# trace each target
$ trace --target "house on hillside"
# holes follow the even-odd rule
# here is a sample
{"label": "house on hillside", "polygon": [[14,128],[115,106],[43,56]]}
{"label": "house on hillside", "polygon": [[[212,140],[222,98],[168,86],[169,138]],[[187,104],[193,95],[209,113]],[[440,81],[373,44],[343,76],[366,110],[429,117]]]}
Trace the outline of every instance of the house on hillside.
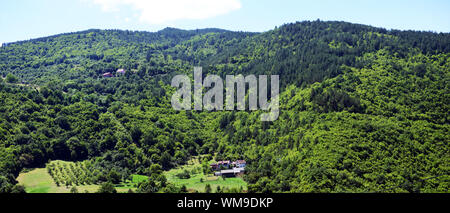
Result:
{"label": "house on hillside", "polygon": [[230,163],[230,161],[229,160],[225,160],[223,161],[219,161],[215,163],[210,164],[211,169],[218,172],[213,173],[216,176],[231,177],[235,177],[243,175],[245,171],[246,161],[244,160],[237,160]]}
{"label": "house on hillside", "polygon": [[214,163],[210,164],[211,169],[215,171],[218,171],[222,169],[243,168],[246,166],[246,161],[244,160],[240,160],[234,161],[230,163],[230,161],[229,160],[225,160],[223,161],[219,161],[216,163]]}
{"label": "house on hillside", "polygon": [[210,164],[211,169],[218,171],[219,170],[223,168],[227,168],[226,169],[230,168],[231,165],[229,160],[225,160],[227,161],[219,161],[216,163],[214,163]]}
{"label": "house on hillside", "polygon": [[106,74],[105,72],[102,76],[107,78],[108,77],[113,77],[112,73],[108,72]]}
{"label": "house on hillside", "polygon": [[122,74],[122,75],[126,73],[127,72],[123,69],[119,69],[115,72],[118,74]]}

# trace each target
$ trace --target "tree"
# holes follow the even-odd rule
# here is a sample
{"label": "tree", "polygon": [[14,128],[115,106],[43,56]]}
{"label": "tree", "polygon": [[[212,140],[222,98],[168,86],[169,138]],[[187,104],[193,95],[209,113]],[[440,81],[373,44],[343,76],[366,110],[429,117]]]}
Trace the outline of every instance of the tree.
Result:
{"label": "tree", "polygon": [[149,169],[149,173],[150,171],[149,175],[158,174],[156,175],[162,174],[163,171],[161,165],[157,164],[152,164]]}
{"label": "tree", "polygon": [[177,177],[181,179],[188,179],[192,176],[190,176],[190,172],[187,170],[185,169],[181,172],[176,174],[176,178]]}
{"label": "tree", "polygon": [[70,191],[72,193],[78,193],[78,191],[77,187],[73,186]]}
{"label": "tree", "polygon": [[120,183],[121,179],[121,175],[114,169],[113,169],[108,173],[107,180],[110,182],[116,184]]}
{"label": "tree", "polygon": [[187,189],[186,185],[182,185],[181,190],[180,188],[181,193],[187,193],[188,192]]}
{"label": "tree", "polygon": [[211,171],[211,170],[210,166],[209,166],[207,161],[205,160],[204,160],[201,165],[202,165],[202,170],[205,175],[209,174]]}
{"label": "tree", "polygon": [[142,134],[142,132],[140,128],[136,126],[133,126],[130,131],[131,136],[134,143],[138,143],[141,138]]}
{"label": "tree", "polygon": [[212,192],[212,188],[211,188],[210,184],[206,184],[205,189],[205,193],[211,193]]}
{"label": "tree", "polygon": [[11,190],[11,193],[18,193],[23,194],[21,193],[26,193],[25,188],[23,185],[17,185],[19,184],[15,185],[14,185]]}
{"label": "tree", "polygon": [[102,184],[101,185],[98,191],[96,192],[99,193],[117,193],[117,192],[113,184],[114,183],[108,182],[106,182]]}
{"label": "tree", "polygon": [[160,162],[162,167],[164,168],[162,169],[170,169],[171,165],[171,161],[172,159],[169,153],[167,152],[168,151],[164,152],[161,156]]}
{"label": "tree", "polygon": [[10,182],[7,177],[0,175],[0,193],[8,193],[10,192],[12,188],[12,184]]}
{"label": "tree", "polygon": [[222,193],[222,190],[219,184],[216,189],[216,193]]}
{"label": "tree", "polygon": [[138,192],[143,193],[155,193],[159,191],[159,188],[157,184],[153,179],[149,178],[148,180],[140,183],[138,188]]}
{"label": "tree", "polygon": [[18,82],[18,78],[14,75],[10,73],[8,73],[6,77],[6,82],[9,83],[16,83]]}
{"label": "tree", "polygon": [[55,119],[55,123],[60,127],[65,130],[70,130],[71,128],[71,126],[67,118],[68,117],[62,116],[60,116]]}

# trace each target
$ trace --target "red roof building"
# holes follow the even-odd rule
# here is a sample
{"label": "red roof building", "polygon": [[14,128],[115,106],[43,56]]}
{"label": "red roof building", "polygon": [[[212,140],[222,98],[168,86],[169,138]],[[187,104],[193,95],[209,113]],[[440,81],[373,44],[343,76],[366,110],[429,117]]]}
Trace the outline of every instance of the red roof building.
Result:
{"label": "red roof building", "polygon": [[108,72],[106,73],[105,73],[101,76],[106,77],[113,77],[112,73]]}

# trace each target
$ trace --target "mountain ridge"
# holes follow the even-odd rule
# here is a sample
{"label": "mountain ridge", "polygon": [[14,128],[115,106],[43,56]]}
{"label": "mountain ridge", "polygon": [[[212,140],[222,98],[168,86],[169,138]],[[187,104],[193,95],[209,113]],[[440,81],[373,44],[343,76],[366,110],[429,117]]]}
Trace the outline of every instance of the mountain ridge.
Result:
{"label": "mountain ridge", "polygon": [[[203,32],[207,33],[214,32],[244,32],[249,33],[260,34],[278,29],[278,28],[282,28],[288,25],[303,23],[312,22],[316,21],[298,21],[294,23],[288,23],[278,26],[273,29],[261,32],[256,32],[237,30],[237,31],[218,28],[211,28],[189,29],[184,29],[172,27],[166,27],[160,30],[156,31],[137,30],[117,29],[102,29],[94,28],[72,32],[60,33],[52,35],[29,39],[11,42],[6,42],[2,44],[6,45],[4,46],[17,43],[30,42],[34,40],[39,40],[57,37],[57,36],[61,36],[75,34],[80,34],[93,32],[110,31],[116,31],[138,33],[161,33],[173,31],[194,32]],[[410,30],[388,29],[360,23],[355,23],[343,21],[322,21],[320,22],[337,23],[343,23],[361,26],[364,27],[369,27],[373,29],[378,29],[387,32],[401,32],[420,33],[443,34],[450,34],[450,32],[440,32],[421,30]]]}

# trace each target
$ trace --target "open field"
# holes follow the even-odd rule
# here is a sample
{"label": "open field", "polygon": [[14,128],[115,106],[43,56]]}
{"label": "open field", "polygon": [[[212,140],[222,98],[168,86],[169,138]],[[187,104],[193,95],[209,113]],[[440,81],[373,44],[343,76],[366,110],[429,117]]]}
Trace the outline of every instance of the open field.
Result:
{"label": "open field", "polygon": [[[70,193],[71,188],[74,186],[76,187],[79,193],[96,193],[101,186],[96,184],[91,183],[87,184],[86,182],[76,184],[75,178],[70,174],[76,171],[80,172],[79,170],[69,169],[67,168],[74,168],[74,165],[79,164],[83,165],[86,162],[78,163],[61,161],[52,161],[47,165],[58,165],[58,171],[62,173],[54,176],[58,178],[53,178],[48,171],[54,171],[47,168],[37,168],[32,170],[28,172],[22,173],[18,176],[17,180],[19,184],[24,185],[27,193]],[[137,175],[133,175],[132,181],[128,181],[117,185],[116,188],[117,192],[122,193],[126,193],[130,189],[136,191],[135,185],[141,181],[146,179],[146,176]],[[54,180],[56,179],[60,182],[59,187]],[[69,180],[71,184],[65,184]]]}
{"label": "open field", "polygon": [[70,191],[64,187],[57,187],[52,178],[47,172],[48,171],[44,168],[38,168],[26,173],[22,173],[18,176],[17,180],[20,184],[24,185],[27,193],[65,193]]}
{"label": "open field", "polygon": [[[68,187],[64,186],[57,186],[52,177],[48,173],[46,168],[38,168],[28,172],[22,173],[18,176],[17,180],[19,184],[24,185],[27,193],[70,193],[71,186]],[[98,185],[85,185],[81,186],[76,186],[79,192],[84,192],[88,191],[89,193],[93,193],[97,191],[99,187]]]}

